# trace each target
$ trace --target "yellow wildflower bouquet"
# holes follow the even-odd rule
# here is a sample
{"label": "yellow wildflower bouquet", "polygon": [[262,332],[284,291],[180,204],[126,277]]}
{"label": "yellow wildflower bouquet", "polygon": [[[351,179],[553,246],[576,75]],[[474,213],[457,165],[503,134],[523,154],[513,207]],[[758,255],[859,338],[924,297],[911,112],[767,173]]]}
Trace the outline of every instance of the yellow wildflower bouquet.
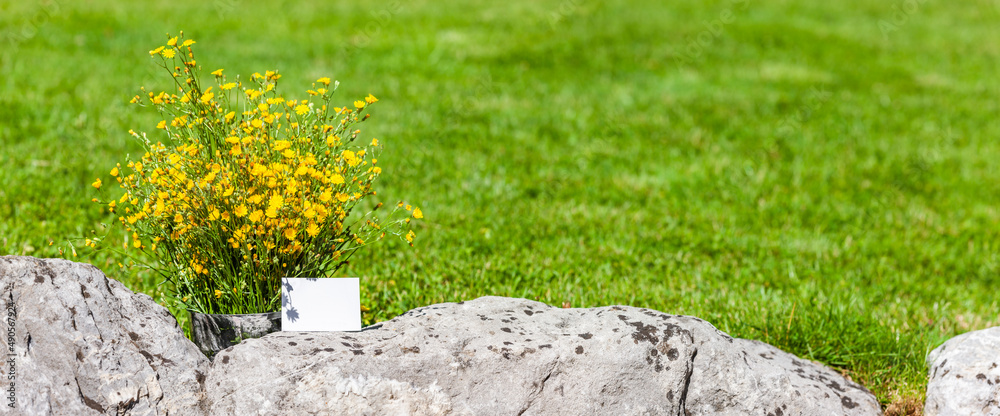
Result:
{"label": "yellow wildflower bouquet", "polygon": [[[333,107],[330,102],[338,84],[325,77],[317,80],[305,99],[286,99],[277,93],[278,71],[255,72],[246,84],[237,77],[231,80],[221,69],[212,72],[215,83],[203,85],[192,47],[196,41],[183,39],[183,33],[150,52],[171,75],[177,92],[145,92],[132,98],[132,103],[153,105],[165,119],[156,126],[164,140],[153,141],[144,133],[129,132],[144,145],[146,152],[138,161],[127,158],[126,171],[120,164],[111,170],[124,192],[118,200],[98,201],[117,214],[126,231],[126,247],[152,255],[160,264],[152,267],[172,280],[175,299],[186,309],[204,313],[240,314],[279,311],[281,277],[325,277],[341,268],[355,251],[390,234],[414,242],[409,218],[423,218],[421,210],[399,202],[384,218],[377,215],[383,204],[362,204],[365,198],[376,194],[372,186],[383,170],[376,165],[381,146],[376,138],[366,145],[356,143],[359,132],[354,125],[370,118],[364,111],[378,100],[371,95],[346,107]],[[404,208],[408,213],[403,219],[395,214]],[[86,242],[96,246],[100,239]]]}

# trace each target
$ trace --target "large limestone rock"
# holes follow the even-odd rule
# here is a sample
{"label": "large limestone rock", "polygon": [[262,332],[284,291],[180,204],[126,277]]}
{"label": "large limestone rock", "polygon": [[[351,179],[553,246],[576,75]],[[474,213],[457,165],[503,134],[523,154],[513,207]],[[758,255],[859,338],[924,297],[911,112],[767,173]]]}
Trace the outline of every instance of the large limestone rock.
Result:
{"label": "large limestone rock", "polygon": [[[185,336],[172,315],[146,295],[134,294],[118,281],[108,279],[94,266],[62,260],[44,260],[27,257],[0,257],[0,296],[7,311],[16,308],[16,317],[4,323],[6,361],[0,373],[0,386],[5,392],[0,414],[31,415],[69,415],[126,414],[137,415],[196,414],[201,412],[202,384],[207,374],[208,360]],[[9,407],[10,374],[14,376],[15,407]]]}
{"label": "large limestone rock", "polygon": [[298,415],[302,414],[527,415],[601,415],[881,415],[878,403],[871,393],[832,370],[758,342],[730,337],[699,318],[668,315],[652,310],[615,306],[590,309],[559,309],[528,300],[489,297],[458,304],[442,304],[416,309],[383,324],[355,333],[277,333],[248,341],[220,352],[212,364],[206,383],[206,409],[210,415],[255,414]]}
{"label": "large limestone rock", "polygon": [[947,415],[981,415],[1000,416],[1000,326],[967,333],[952,338],[928,354],[929,379],[924,414],[928,416]]}

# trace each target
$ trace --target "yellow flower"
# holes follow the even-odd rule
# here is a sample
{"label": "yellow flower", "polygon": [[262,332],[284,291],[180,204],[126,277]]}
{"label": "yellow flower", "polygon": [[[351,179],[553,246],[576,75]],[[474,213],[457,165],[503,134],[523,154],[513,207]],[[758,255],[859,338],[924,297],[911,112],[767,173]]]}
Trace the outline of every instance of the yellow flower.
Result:
{"label": "yellow flower", "polygon": [[365,98],[365,101],[369,104],[371,104],[378,101],[377,98],[370,94]]}
{"label": "yellow flower", "polygon": [[221,290],[216,289],[214,292],[216,298],[221,298],[222,292]]}
{"label": "yellow flower", "polygon": [[211,88],[209,88],[209,91],[207,91],[201,96],[200,101],[204,104],[206,104],[214,98],[214,93],[210,92]]}
{"label": "yellow flower", "polygon": [[274,151],[280,152],[291,147],[291,142],[287,140],[278,140],[273,143],[272,147]]}
{"label": "yellow flower", "polygon": [[331,81],[329,77],[321,77],[323,78],[319,78],[316,82],[318,82],[328,86],[329,85]]}
{"label": "yellow flower", "polygon": [[412,243],[416,235],[415,234],[411,229],[408,234],[405,237],[407,241]]}
{"label": "yellow flower", "polygon": [[254,211],[254,212],[250,214],[249,218],[252,222],[256,223],[260,221],[264,214],[263,211],[258,209]]}
{"label": "yellow flower", "polygon": [[173,58],[175,55],[175,51],[172,49],[164,49],[161,53],[163,57],[168,58]]}
{"label": "yellow flower", "polygon": [[188,39],[183,42],[182,47],[186,47],[196,43],[194,40]]}
{"label": "yellow flower", "polygon": [[224,90],[228,90],[233,88],[236,87],[236,83],[230,82],[219,87]]}
{"label": "yellow flower", "polygon": [[371,146],[375,147],[379,146],[379,142],[377,138],[373,138],[371,144]]}
{"label": "yellow flower", "polygon": [[297,233],[295,229],[291,228],[285,228],[283,232],[285,238],[289,240],[294,240],[295,238]]}
{"label": "yellow flower", "polygon": [[111,176],[118,176],[119,172],[118,168],[116,167],[110,171]]}
{"label": "yellow flower", "polygon": [[307,234],[311,237],[316,237],[319,233],[319,227],[313,222],[311,222],[309,226],[306,229]]}
{"label": "yellow flower", "polygon": [[100,178],[95,179],[97,180],[91,185],[95,188],[99,190],[102,185],[102,182]]}
{"label": "yellow flower", "polygon": [[166,129],[166,122],[165,120],[161,120],[157,125],[156,128],[161,129]]}
{"label": "yellow flower", "polygon": [[242,217],[246,216],[248,212],[247,208],[245,204],[241,204],[241,205],[235,208],[234,213],[237,217]]}
{"label": "yellow flower", "polygon": [[419,208],[415,208],[412,213],[413,217],[419,219],[423,218],[423,216],[422,212]]}
{"label": "yellow flower", "polygon": [[360,101],[355,101],[354,104],[357,109],[361,109],[364,108],[366,102],[358,100]]}
{"label": "yellow flower", "polygon": [[231,111],[225,115],[225,120],[226,122],[230,122],[235,116],[235,111]]}
{"label": "yellow flower", "polygon": [[303,115],[309,112],[309,108],[308,105],[299,105],[295,107],[295,112],[299,115]]}
{"label": "yellow flower", "polygon": [[149,51],[149,54],[152,56],[160,53],[166,48],[163,46],[161,46],[153,50]]}
{"label": "yellow flower", "polygon": [[349,166],[353,167],[359,165],[360,161],[356,156],[354,152],[350,150],[345,150],[343,153],[343,159],[347,162]]}
{"label": "yellow flower", "polygon": [[178,41],[178,37],[174,36],[176,37],[171,38],[167,43],[167,45],[172,46],[176,45],[177,41]]}
{"label": "yellow flower", "polygon": [[212,72],[211,73],[211,74],[218,77],[222,76],[222,73],[224,69],[218,69]]}

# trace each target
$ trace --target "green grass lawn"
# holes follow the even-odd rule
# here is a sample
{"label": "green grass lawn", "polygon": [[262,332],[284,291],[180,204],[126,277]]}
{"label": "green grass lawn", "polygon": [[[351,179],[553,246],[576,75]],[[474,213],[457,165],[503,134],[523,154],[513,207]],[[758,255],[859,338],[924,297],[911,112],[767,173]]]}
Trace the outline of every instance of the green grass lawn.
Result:
{"label": "green grass lawn", "polygon": [[362,276],[367,322],[386,320],[414,307],[490,295],[522,297],[575,308],[623,304],[703,317],[734,336],[757,339],[842,370],[877,394],[883,404],[923,400],[926,353],[950,336],[999,324],[996,288],[1000,282],[1000,36],[1000,2],[890,1],[728,1],[688,2],[566,0],[509,2],[400,0],[387,3],[180,1],[154,3],[98,0],[82,4],[62,1],[0,3],[0,254],[61,257],[92,263],[131,288],[158,297],[158,278],[135,267],[119,268],[123,254],[82,248],[82,239],[113,218],[92,202],[94,178],[114,183],[107,171],[128,154],[142,151],[127,129],[154,131],[156,112],[126,104],[141,86],[164,90],[168,83],[146,53],[179,29],[198,42],[201,65],[236,75],[279,68],[284,95],[296,95],[321,75],[338,79],[344,105],[371,92],[380,99],[362,135],[383,141],[381,196],[390,203],[403,198],[423,208],[416,249],[391,241],[356,256],[346,274]]}

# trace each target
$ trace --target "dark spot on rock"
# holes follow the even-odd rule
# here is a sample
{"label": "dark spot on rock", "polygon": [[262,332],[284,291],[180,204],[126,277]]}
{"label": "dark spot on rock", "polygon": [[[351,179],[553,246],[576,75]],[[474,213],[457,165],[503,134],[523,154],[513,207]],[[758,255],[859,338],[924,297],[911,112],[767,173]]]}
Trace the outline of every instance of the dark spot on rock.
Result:
{"label": "dark spot on rock", "polygon": [[586,340],[589,339],[590,339],[594,336],[593,335],[589,333],[585,333],[583,334],[578,334],[578,336]]}
{"label": "dark spot on rock", "polygon": [[291,346],[297,346],[297,343],[295,342],[288,342],[288,345]]}
{"label": "dark spot on rock", "polygon": [[76,358],[79,362],[83,362],[84,358],[82,351],[78,350],[76,352]]}
{"label": "dark spot on rock", "polygon": [[659,362],[657,362],[654,368],[655,372],[660,373],[658,372],[662,372],[663,368],[662,364]]}
{"label": "dark spot on rock", "polygon": [[312,341],[315,339],[313,338],[306,338],[305,341]]}
{"label": "dark spot on rock", "polygon": [[355,349],[350,351],[355,355],[364,355],[364,354],[363,350]]}
{"label": "dark spot on rock", "polygon": [[128,332],[129,337],[132,341],[136,341],[140,338],[139,337],[136,333],[132,332]]}
{"label": "dark spot on rock", "polygon": [[841,399],[842,405],[848,409],[852,409],[858,406],[858,404],[853,401],[850,397],[846,396],[842,396]]}
{"label": "dark spot on rock", "polygon": [[976,375],[976,379],[979,380],[987,380],[987,378],[984,373],[980,373]]}
{"label": "dark spot on rock", "polygon": [[672,391],[668,391],[666,395],[666,399],[670,402],[672,402],[674,397],[673,391],[671,390]]}
{"label": "dark spot on rock", "polygon": [[550,344],[543,344],[538,347],[539,349],[552,348],[552,345]]}
{"label": "dark spot on rock", "polygon": [[505,332],[510,333],[513,331],[509,328],[503,327],[505,328],[501,328],[501,331]]}
{"label": "dark spot on rock", "polygon": [[582,346],[577,346],[575,350],[576,354],[583,354],[584,350]]}
{"label": "dark spot on rock", "polygon": [[513,345],[513,343],[506,341],[502,343],[505,345]]}
{"label": "dark spot on rock", "polygon": [[375,349],[373,354],[377,356],[382,354],[382,350],[380,349]]}
{"label": "dark spot on rock", "polygon": [[668,350],[667,354],[666,354],[669,360],[673,361],[679,358],[679,353],[677,349],[676,348],[672,348]]}
{"label": "dark spot on rock", "polygon": [[36,275],[36,277],[34,280],[35,283],[44,283],[45,280],[44,279],[41,275]]}
{"label": "dark spot on rock", "polygon": [[620,331],[619,330],[618,328],[613,328],[612,331],[616,333]]}
{"label": "dark spot on rock", "polygon": [[456,304],[460,305],[463,305],[465,302],[466,301],[461,301]]}
{"label": "dark spot on rock", "polygon": [[403,353],[420,353],[420,348],[416,346],[412,347],[403,347],[402,349]]}
{"label": "dark spot on rock", "polygon": [[827,386],[833,389],[838,391],[842,392],[846,391],[835,381],[831,381]]}
{"label": "dark spot on rock", "polygon": [[201,385],[203,385],[206,378],[206,376],[204,373],[200,371],[196,371],[196,378],[197,382]]}
{"label": "dark spot on rock", "polygon": [[769,356],[765,353],[759,353],[760,356],[765,359],[769,360],[773,360],[773,357],[771,356]]}
{"label": "dark spot on rock", "polygon": [[655,344],[659,342],[659,338],[655,334],[659,331],[655,326],[647,325],[640,321],[633,322],[629,322],[627,316],[623,315],[619,315],[618,318],[627,324],[636,328],[636,330],[632,335],[633,341],[637,344],[641,341],[646,341]]}
{"label": "dark spot on rock", "polygon": [[140,323],[140,327],[141,327],[145,328],[146,326],[146,324],[144,323]]}
{"label": "dark spot on rock", "polygon": [[959,374],[957,375],[956,376],[957,379],[962,379],[963,377]]}
{"label": "dark spot on rock", "polygon": [[520,355],[523,358],[526,354],[535,353],[536,351],[535,349],[526,347],[522,352]]}
{"label": "dark spot on rock", "polygon": [[227,355],[226,355],[222,357],[222,364],[228,364],[230,360],[229,356]]}
{"label": "dark spot on rock", "polygon": [[336,350],[333,348],[327,347],[329,348],[324,348],[323,351],[330,352],[332,352]]}
{"label": "dark spot on rock", "polygon": [[524,313],[529,316],[531,316],[535,313],[532,311],[528,310],[524,310]]}

